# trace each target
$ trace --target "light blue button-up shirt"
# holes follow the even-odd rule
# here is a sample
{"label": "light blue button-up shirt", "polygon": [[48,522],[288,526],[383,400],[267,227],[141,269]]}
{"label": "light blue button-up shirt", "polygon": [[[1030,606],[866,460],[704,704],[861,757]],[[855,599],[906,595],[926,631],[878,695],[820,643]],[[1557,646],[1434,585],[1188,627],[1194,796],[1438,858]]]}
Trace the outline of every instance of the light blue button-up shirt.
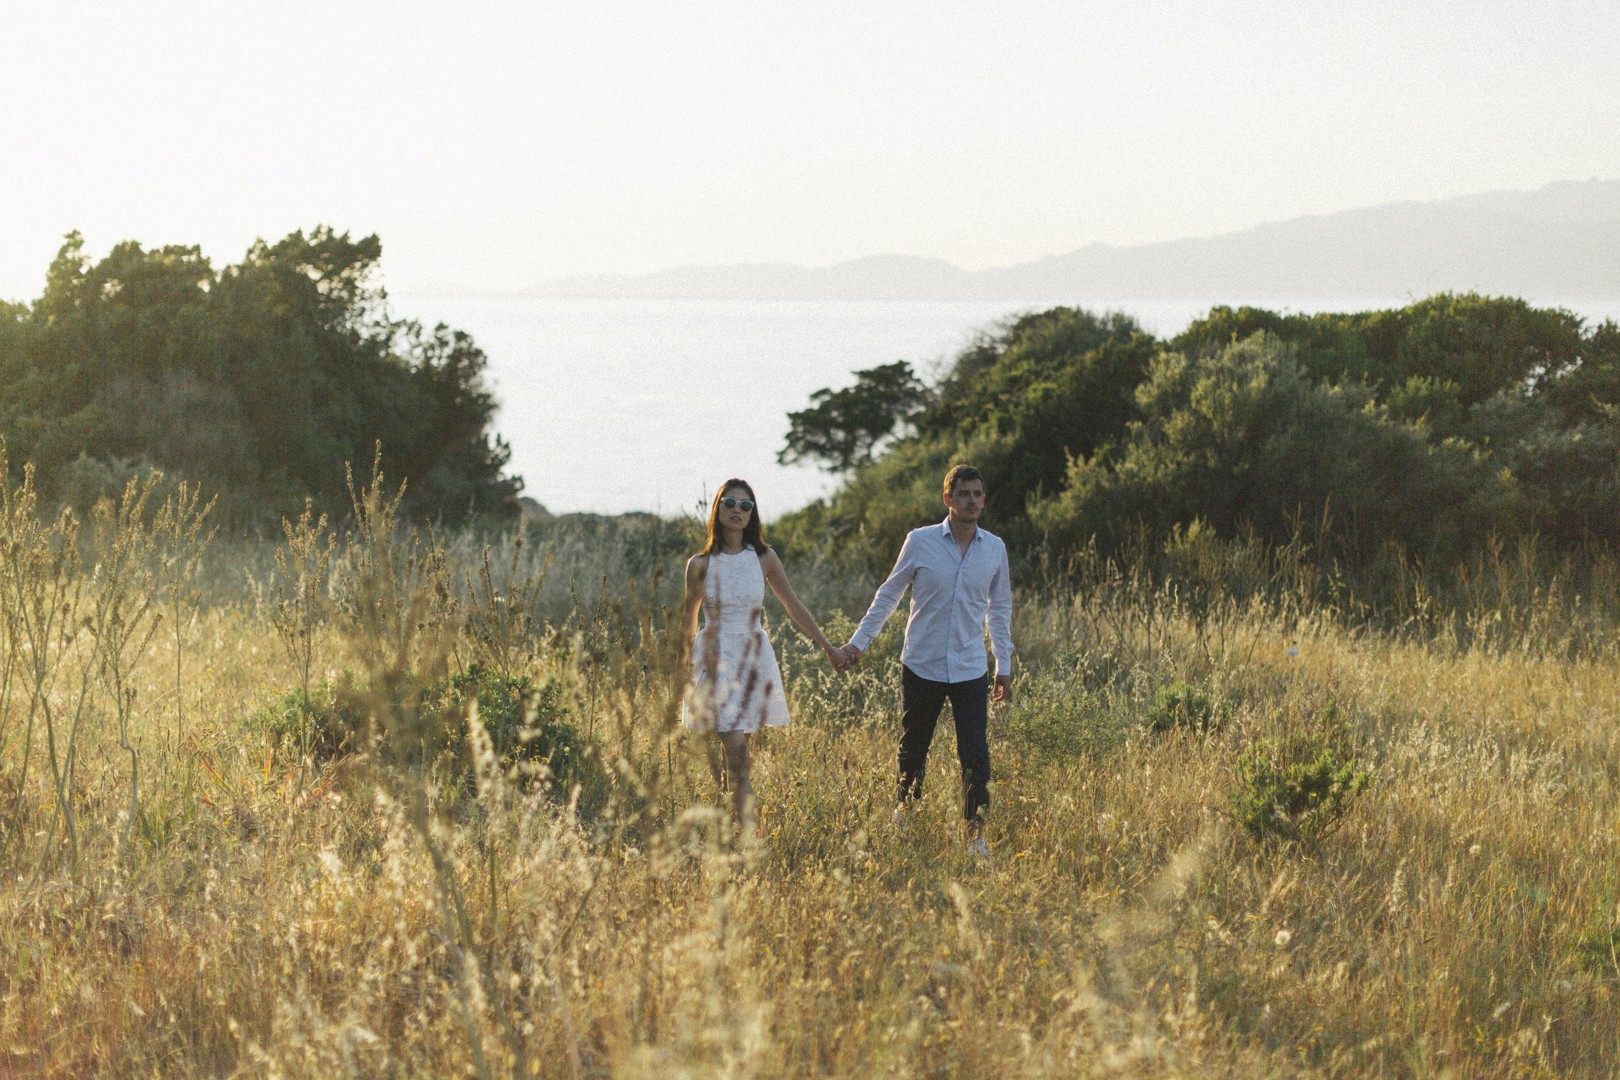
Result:
{"label": "light blue button-up shirt", "polygon": [[893,571],[879,589],[850,642],[864,653],[897,606],[909,584],[912,594],[901,661],[920,677],[941,682],[960,682],[980,677],[988,672],[984,641],[987,623],[998,675],[1010,675],[1013,652],[1010,627],[1012,606],[1007,550],[1001,539],[979,527],[964,554],[952,534],[948,516],[942,524],[915,529],[907,535]]}

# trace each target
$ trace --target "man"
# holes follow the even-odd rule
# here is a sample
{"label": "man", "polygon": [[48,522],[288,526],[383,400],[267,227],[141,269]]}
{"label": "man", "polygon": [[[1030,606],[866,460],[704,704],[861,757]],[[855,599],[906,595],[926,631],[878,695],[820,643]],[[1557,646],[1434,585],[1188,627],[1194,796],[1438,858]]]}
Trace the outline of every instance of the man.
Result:
{"label": "man", "polygon": [[[902,655],[903,731],[898,752],[899,779],[895,823],[904,827],[907,803],[920,796],[926,759],[936,723],[946,699],[951,701],[963,787],[963,809],[971,852],[988,861],[989,850],[983,835],[983,814],[989,803],[990,764],[987,737],[988,700],[1010,701],[1012,601],[1005,543],[978,525],[986,497],[982,475],[973,466],[957,465],[945,476],[942,493],[948,516],[942,523],[917,529],[908,534],[896,563],[843,652],[846,666],[857,663],[910,586],[912,596]],[[984,642],[986,623],[996,661],[993,696],[989,692]]]}

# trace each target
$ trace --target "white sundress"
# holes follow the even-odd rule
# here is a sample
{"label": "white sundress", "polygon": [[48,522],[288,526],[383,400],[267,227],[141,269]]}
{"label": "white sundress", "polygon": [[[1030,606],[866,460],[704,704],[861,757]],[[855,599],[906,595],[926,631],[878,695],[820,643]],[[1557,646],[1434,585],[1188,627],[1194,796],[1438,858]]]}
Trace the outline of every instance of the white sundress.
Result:
{"label": "white sundress", "polygon": [[683,725],[691,730],[756,732],[761,726],[784,726],[790,721],[778,662],[761,622],[765,583],[758,553],[747,547],[735,554],[715,553],[708,556],[702,608],[705,622],[692,643],[693,676],[683,703]]}

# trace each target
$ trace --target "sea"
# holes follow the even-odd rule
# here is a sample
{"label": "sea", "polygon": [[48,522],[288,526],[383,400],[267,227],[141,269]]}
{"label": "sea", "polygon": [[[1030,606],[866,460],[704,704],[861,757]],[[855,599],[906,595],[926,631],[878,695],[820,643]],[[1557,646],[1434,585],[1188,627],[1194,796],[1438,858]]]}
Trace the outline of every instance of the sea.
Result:
{"label": "sea", "polygon": [[[815,390],[851,386],[858,371],[904,359],[930,382],[943,374],[959,352],[1012,317],[1053,305],[1002,301],[785,301],[578,299],[392,294],[393,314],[469,332],[488,358],[487,379],[500,404],[494,427],[512,448],[509,470],[524,479],[524,494],[552,512],[703,514],[714,489],[732,476],[746,479],[756,490],[765,519],[824,497],[837,486],[837,477],[811,465],[779,465],[790,412],[807,408]],[[1112,301],[1105,298],[1067,302],[1096,312],[1123,311],[1157,337],[1173,336],[1217,303],[1245,303],[1287,312],[1352,311],[1406,306],[1412,297],[1374,298]],[[1620,317],[1620,298],[1609,300],[1530,300],[1538,306],[1566,308],[1593,324]]]}

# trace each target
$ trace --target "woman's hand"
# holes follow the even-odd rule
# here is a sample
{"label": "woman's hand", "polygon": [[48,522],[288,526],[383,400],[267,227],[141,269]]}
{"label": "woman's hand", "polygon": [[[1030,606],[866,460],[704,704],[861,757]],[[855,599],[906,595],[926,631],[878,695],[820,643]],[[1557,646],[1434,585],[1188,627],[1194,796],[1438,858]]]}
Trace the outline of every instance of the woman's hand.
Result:
{"label": "woman's hand", "polygon": [[835,671],[841,673],[846,669],[844,652],[829,642],[823,645],[824,654]]}

